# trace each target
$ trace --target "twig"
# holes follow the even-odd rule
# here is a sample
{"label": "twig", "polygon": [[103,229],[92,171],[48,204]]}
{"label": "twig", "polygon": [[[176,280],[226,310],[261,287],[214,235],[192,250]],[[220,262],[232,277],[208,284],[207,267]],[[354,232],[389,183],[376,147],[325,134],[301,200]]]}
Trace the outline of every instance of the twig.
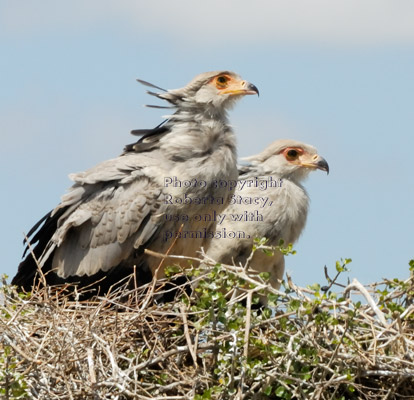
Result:
{"label": "twig", "polygon": [[252,296],[252,291],[247,292],[246,311],[246,322],[244,340],[244,350],[243,354],[245,358],[246,360],[248,356],[249,342],[250,333],[251,321],[251,316]]}
{"label": "twig", "polygon": [[184,332],[187,343],[191,356],[193,360],[194,366],[196,368],[198,367],[197,363],[197,359],[196,352],[192,343],[191,340],[189,332],[187,316],[187,312],[186,308],[184,304],[180,305],[181,314],[183,321],[184,328]]}
{"label": "twig", "polygon": [[96,378],[94,362],[93,357],[93,349],[89,347],[87,350],[87,357],[89,369],[89,374],[92,387],[94,387],[97,382]]}
{"label": "twig", "polygon": [[[160,262],[153,274],[152,285],[151,283],[150,289],[141,307],[141,310],[145,309],[147,306],[149,302],[153,297],[155,286],[159,277],[158,278],[158,274],[166,258],[168,258],[170,252],[174,246],[178,238],[178,235],[177,235],[168,249],[165,255],[162,257]],[[148,255],[153,255],[151,250],[145,248],[144,253]],[[182,230],[184,225],[182,223],[178,232]]]}
{"label": "twig", "polygon": [[345,288],[344,295],[352,290],[356,290],[360,292],[365,298],[377,316],[384,327],[388,327],[389,326],[386,320],[384,315],[381,311],[377,306],[367,290],[366,289],[355,277],[352,282]]}

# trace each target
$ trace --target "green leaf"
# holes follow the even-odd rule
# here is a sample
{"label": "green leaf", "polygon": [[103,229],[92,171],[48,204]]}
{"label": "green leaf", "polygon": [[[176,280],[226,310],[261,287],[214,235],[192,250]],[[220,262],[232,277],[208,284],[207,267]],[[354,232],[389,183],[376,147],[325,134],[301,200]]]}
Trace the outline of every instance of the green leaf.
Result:
{"label": "green leaf", "polygon": [[272,386],[267,386],[263,391],[263,392],[266,396],[270,396],[272,391]]}

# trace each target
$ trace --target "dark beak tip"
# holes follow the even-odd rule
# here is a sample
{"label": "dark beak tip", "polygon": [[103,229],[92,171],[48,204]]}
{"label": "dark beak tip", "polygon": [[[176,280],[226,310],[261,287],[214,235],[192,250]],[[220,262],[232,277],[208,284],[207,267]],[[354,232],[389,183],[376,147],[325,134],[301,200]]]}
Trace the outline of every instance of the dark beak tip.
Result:
{"label": "dark beak tip", "polygon": [[248,89],[252,91],[256,92],[256,93],[258,96],[259,98],[259,91],[257,87],[253,84],[249,83]]}
{"label": "dark beak tip", "polygon": [[317,163],[319,168],[320,169],[324,171],[329,175],[329,165],[325,159],[322,159]]}

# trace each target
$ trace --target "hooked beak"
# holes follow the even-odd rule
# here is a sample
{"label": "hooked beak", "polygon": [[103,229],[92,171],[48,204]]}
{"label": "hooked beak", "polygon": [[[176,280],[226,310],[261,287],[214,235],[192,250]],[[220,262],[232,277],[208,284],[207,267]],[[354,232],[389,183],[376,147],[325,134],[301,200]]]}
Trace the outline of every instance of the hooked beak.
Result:
{"label": "hooked beak", "polygon": [[314,155],[311,161],[303,163],[302,164],[301,162],[302,166],[310,168],[322,170],[329,174],[329,166],[326,160],[322,157],[318,155]]}
{"label": "hooked beak", "polygon": [[249,82],[245,81],[236,81],[231,84],[225,89],[221,91],[221,94],[227,94],[231,96],[236,95],[252,95],[257,94],[259,97],[259,91],[257,87],[253,84]]}

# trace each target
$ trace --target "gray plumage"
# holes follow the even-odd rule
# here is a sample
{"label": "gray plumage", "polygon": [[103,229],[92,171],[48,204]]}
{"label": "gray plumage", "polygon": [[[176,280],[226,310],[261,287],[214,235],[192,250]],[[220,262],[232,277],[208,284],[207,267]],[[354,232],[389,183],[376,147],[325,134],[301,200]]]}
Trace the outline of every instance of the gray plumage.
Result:
{"label": "gray plumage", "polygon": [[[107,288],[121,277],[120,271],[131,273],[135,264],[139,274],[149,270],[153,274],[161,260],[143,254],[144,247],[165,254],[173,243],[176,234],[167,240],[165,232],[196,231],[202,228],[215,229],[212,222],[194,222],[191,216],[201,212],[205,213],[220,212],[225,206],[220,204],[202,205],[170,203],[164,199],[192,198],[209,196],[223,197],[225,203],[232,192],[209,185],[205,187],[177,187],[165,185],[165,180],[175,176],[180,182],[195,179],[205,181],[237,179],[236,154],[236,142],[234,134],[228,123],[227,111],[237,99],[247,94],[258,94],[257,88],[230,71],[215,71],[199,75],[183,88],[154,94],[159,98],[167,100],[176,110],[167,121],[152,130],[133,131],[143,136],[138,142],[128,145],[121,156],[101,163],[86,171],[69,176],[75,183],[63,197],[61,203],[43,219],[43,225],[33,237],[33,242],[38,242],[34,252],[49,284],[71,281],[88,284],[94,279],[104,276],[107,280]],[[13,283],[29,291],[37,271],[32,255],[28,254],[22,262]],[[170,253],[194,256],[202,243],[202,238],[177,239]],[[190,219],[181,227],[181,222],[168,220],[168,215],[186,214]]]}
{"label": "gray plumage", "polygon": [[[296,242],[305,227],[309,205],[309,198],[302,182],[312,170],[319,169],[329,172],[328,163],[319,155],[314,147],[294,140],[277,140],[271,144],[260,154],[246,158],[251,164],[240,167],[238,186],[229,206],[223,212],[225,219],[217,228],[226,230],[227,238],[214,238],[210,243],[206,254],[215,261],[229,264],[233,263],[245,265],[247,259],[251,254],[254,238],[267,238],[269,246],[277,246],[282,238],[286,244]],[[277,250],[273,256],[266,255],[263,251],[256,251],[250,263],[250,268],[258,272],[270,272],[270,282],[274,288],[279,288],[284,271],[284,255]],[[235,235],[230,232],[235,232],[236,238],[228,237]]]}

